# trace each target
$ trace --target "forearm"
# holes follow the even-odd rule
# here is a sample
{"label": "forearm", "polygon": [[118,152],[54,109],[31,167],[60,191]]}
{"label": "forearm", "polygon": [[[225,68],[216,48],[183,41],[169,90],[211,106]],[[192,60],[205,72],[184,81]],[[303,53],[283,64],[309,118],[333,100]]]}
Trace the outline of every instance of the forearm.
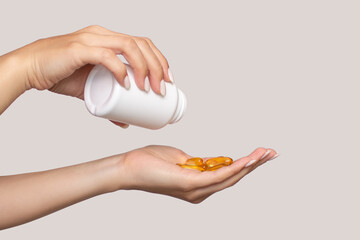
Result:
{"label": "forearm", "polygon": [[14,51],[10,53],[2,56],[0,56],[0,115],[10,106],[12,102],[29,88],[26,83],[26,68],[25,61],[20,61],[20,59]]}
{"label": "forearm", "polygon": [[47,171],[0,177],[0,229],[4,229],[31,221],[76,203],[95,196],[101,194],[117,190],[115,180],[118,175],[117,171],[118,165],[122,155],[103,159],[67,167]]}

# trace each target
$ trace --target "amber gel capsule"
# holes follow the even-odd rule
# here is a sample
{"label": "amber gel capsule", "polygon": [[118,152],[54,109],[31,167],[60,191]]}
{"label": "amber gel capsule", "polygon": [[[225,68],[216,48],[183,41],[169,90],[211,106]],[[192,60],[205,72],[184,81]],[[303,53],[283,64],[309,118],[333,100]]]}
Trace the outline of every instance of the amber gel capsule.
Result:
{"label": "amber gel capsule", "polygon": [[205,164],[203,163],[203,159],[198,157],[194,158],[191,158],[186,161],[185,164],[189,165],[193,165],[203,167],[205,167]]}
{"label": "amber gel capsule", "polygon": [[225,166],[231,165],[233,162],[234,161],[230,158],[228,157],[215,157],[217,158],[212,158],[207,160],[205,163],[205,164],[207,167],[207,171],[213,171]]}
{"label": "amber gel capsule", "polygon": [[187,160],[184,164],[176,164],[184,168],[191,169],[193,169],[203,171],[214,171],[222,167],[228,166],[232,164],[233,162],[232,158],[227,157],[219,156],[221,157],[212,158],[208,159],[204,164],[202,158],[191,158]]}
{"label": "amber gel capsule", "polygon": [[183,168],[197,170],[201,171],[205,171],[206,170],[202,167],[201,167],[194,165],[180,164],[182,165],[178,164],[180,166]]}
{"label": "amber gel capsule", "polygon": [[232,164],[233,160],[231,158],[227,157],[224,157],[220,156],[222,157],[217,157],[208,159],[205,163],[208,167],[213,167],[220,164],[227,166],[231,164]]}
{"label": "amber gel capsule", "polygon": [[201,171],[205,171],[207,166],[203,163],[203,159],[198,157],[194,158],[187,159],[185,163],[184,164],[180,164],[178,163],[177,165],[181,166],[181,167],[189,169],[193,169]]}

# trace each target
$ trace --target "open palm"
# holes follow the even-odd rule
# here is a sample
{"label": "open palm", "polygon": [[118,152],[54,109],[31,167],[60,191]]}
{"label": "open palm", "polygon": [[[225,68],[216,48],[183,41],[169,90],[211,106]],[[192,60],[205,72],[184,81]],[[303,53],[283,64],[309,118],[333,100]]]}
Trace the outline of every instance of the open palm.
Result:
{"label": "open palm", "polygon": [[[191,156],[178,149],[167,146],[161,146],[153,145],[127,152],[121,168],[123,170],[121,175],[125,177],[127,184],[126,189],[136,189],[156,193],[164,194],[185,200],[194,203],[199,203],[214,193],[228,187],[232,186],[240,180],[247,174],[273,157],[276,153],[271,149],[259,148],[249,155],[234,161],[232,165],[220,169],[216,171],[206,172],[202,172],[195,170],[184,169],[176,165],[176,163],[182,163],[193,156]],[[254,164],[246,166],[250,162]]]}

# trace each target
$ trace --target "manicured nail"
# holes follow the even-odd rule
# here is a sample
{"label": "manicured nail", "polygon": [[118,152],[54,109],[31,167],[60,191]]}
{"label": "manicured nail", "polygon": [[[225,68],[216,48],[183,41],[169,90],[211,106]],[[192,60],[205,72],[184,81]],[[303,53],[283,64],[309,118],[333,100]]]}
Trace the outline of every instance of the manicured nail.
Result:
{"label": "manicured nail", "polygon": [[267,161],[273,160],[279,156],[279,154],[274,155],[271,159],[270,159]]}
{"label": "manicured nail", "polygon": [[260,160],[264,159],[271,151],[269,148],[265,153]]}
{"label": "manicured nail", "polygon": [[129,124],[128,124],[121,126],[123,129],[127,129],[129,126]]}
{"label": "manicured nail", "polygon": [[145,91],[148,92],[150,91],[150,83],[148,77],[145,78],[144,87]]}
{"label": "manicured nail", "polygon": [[173,75],[170,69],[168,69],[168,73],[170,81],[173,83],[174,83],[174,80]]}
{"label": "manicured nail", "polygon": [[128,76],[126,76],[124,80],[124,83],[125,89],[129,90],[130,88],[130,82]]}
{"label": "manicured nail", "polygon": [[247,167],[248,167],[255,163],[257,161],[254,159],[250,161],[244,166]]}
{"label": "manicured nail", "polygon": [[166,87],[165,82],[163,79],[160,83],[160,92],[162,96],[165,96],[166,92]]}

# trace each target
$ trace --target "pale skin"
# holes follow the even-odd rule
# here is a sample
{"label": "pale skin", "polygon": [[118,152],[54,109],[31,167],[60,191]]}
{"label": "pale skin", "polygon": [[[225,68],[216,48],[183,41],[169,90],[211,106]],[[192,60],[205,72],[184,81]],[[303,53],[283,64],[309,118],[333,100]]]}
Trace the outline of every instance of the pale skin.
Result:
{"label": "pale skin", "polygon": [[[269,160],[275,158],[277,153],[272,149],[258,148],[249,155],[238,159],[231,165],[212,172],[202,172],[181,168],[175,163],[183,163],[189,158],[193,157],[178,149],[167,146],[148,146],[121,154],[72,166],[46,171],[0,177],[0,230],[25,223],[41,217],[76,203],[101,194],[128,189],[134,189],[167,195],[193,203],[200,203],[214,193],[234,185],[246,175]],[[172,77],[168,70],[169,66],[165,57],[148,38],[136,37],[114,32],[98,26],[90,26],[74,33],[46,39],[42,39],[0,57],[0,115],[21,94],[30,89],[46,90],[83,99],[83,92],[85,81],[89,72],[95,64],[102,64],[113,72],[118,82],[123,86],[126,73],[125,67],[115,54],[122,54],[134,69],[137,86],[144,91],[147,77],[154,92],[161,94],[161,80],[172,82]],[[114,123],[122,127],[127,127],[122,123]]]}

